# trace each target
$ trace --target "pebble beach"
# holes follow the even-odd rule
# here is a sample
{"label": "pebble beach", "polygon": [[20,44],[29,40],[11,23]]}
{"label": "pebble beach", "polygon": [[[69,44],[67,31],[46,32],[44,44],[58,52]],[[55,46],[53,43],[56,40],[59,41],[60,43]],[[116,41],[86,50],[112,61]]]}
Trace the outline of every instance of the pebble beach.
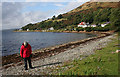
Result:
{"label": "pebble beach", "polygon": [[[6,68],[3,68],[6,66],[3,66],[2,71],[2,75],[49,75],[51,74],[51,70],[48,70],[48,68],[56,68],[57,66],[61,66],[64,62],[71,61],[76,60],[74,59],[79,59],[81,60],[90,55],[96,53],[93,51],[98,50],[106,46],[109,41],[111,41],[112,38],[114,38],[115,34],[111,34],[113,35],[105,36],[99,36],[96,38],[97,37],[89,38],[86,40],[79,41],[71,43],[69,43],[70,46],[66,48],[63,47],[68,45],[69,44],[65,44],[60,46],[53,47],[51,48],[53,52],[53,49],[55,53],[48,54],[49,56],[42,58],[36,57],[33,59],[32,60],[32,64],[34,68],[35,69],[29,69],[28,67],[28,71],[24,70],[24,64],[22,60],[20,64],[19,62],[17,63],[12,63],[12,65]],[[55,49],[58,48],[58,50],[61,46],[62,49],[61,50],[63,51],[59,52],[58,52],[59,50],[56,51]],[[33,53],[33,56],[39,52],[41,51],[39,50],[37,51],[35,52],[37,53]],[[49,51],[47,52],[51,51],[50,49],[46,49]],[[45,52],[44,50],[43,54]],[[80,44],[77,44],[78,43]]]}

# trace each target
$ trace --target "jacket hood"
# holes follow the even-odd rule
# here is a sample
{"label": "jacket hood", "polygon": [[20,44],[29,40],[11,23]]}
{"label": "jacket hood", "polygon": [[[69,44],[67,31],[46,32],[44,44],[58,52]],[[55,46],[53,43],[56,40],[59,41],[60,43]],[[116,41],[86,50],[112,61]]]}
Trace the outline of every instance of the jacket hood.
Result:
{"label": "jacket hood", "polygon": [[[24,43],[22,43],[22,44],[25,48]],[[29,45],[27,42],[27,47]]]}

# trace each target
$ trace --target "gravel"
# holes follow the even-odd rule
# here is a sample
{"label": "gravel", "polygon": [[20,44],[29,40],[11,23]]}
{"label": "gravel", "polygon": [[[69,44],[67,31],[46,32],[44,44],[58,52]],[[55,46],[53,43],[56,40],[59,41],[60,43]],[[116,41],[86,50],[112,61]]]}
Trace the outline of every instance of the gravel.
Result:
{"label": "gravel", "polygon": [[[54,55],[43,59],[35,60],[37,61],[32,61],[32,66],[33,64],[34,69],[29,69],[29,67],[27,71],[25,70],[24,69],[24,64],[19,66],[15,65],[16,66],[12,66],[6,69],[2,69],[2,75],[45,75],[51,73],[49,69],[50,68],[54,68],[59,65],[61,65],[65,62],[67,61],[71,61],[75,59],[81,59],[81,60],[86,57],[92,54],[94,54],[94,51],[102,48],[106,46],[109,41],[111,41],[111,38],[114,38],[115,34],[114,35],[106,36],[106,37],[91,41],[89,41],[83,44],[81,44],[77,47],[72,49],[69,49],[56,55],[52,54]],[[83,56],[85,57],[80,57]]]}

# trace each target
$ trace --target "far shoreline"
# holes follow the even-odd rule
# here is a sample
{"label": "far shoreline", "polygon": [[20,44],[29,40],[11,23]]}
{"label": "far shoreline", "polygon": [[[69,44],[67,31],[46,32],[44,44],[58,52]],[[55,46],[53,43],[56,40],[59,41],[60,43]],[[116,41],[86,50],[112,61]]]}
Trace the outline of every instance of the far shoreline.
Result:
{"label": "far shoreline", "polygon": [[[92,32],[81,31],[77,32],[79,31],[61,31],[53,30],[49,30],[51,31],[47,31],[45,32],[49,32],[62,33],[87,33],[100,35],[101,34],[112,34],[116,31],[102,31],[104,32],[100,31],[90,31]],[[40,30],[28,30],[30,31],[23,30],[19,30],[15,31],[15,30],[12,32],[43,32]]]}

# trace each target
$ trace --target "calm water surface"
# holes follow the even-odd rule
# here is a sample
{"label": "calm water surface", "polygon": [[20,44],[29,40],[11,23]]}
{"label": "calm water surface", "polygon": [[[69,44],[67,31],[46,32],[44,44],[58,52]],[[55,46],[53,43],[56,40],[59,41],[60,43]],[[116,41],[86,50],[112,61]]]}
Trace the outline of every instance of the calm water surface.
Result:
{"label": "calm water surface", "polygon": [[10,55],[12,54],[19,53],[20,49],[21,46],[24,41],[28,41],[32,47],[32,51],[33,50],[44,48],[51,46],[53,46],[61,44],[70,42],[80,40],[91,37],[95,36],[97,36],[93,34],[81,33],[61,33],[45,32],[11,32],[14,30],[3,30],[2,33],[2,41],[1,40],[0,42],[2,42],[2,45],[0,43],[1,49],[0,47],[0,52],[2,47],[2,56]]}

